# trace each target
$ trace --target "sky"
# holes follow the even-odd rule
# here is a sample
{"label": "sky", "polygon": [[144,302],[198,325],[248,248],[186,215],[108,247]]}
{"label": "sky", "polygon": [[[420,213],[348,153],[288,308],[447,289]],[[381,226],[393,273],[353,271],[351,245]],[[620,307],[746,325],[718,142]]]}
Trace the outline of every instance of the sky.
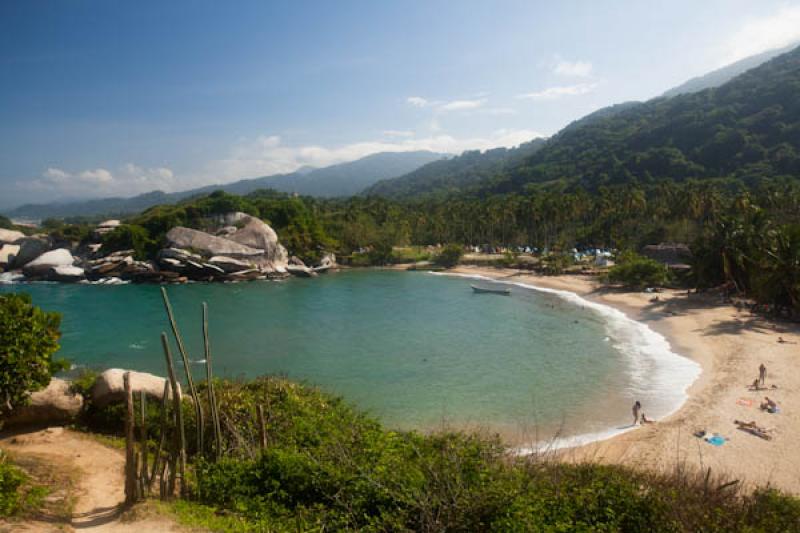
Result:
{"label": "sky", "polygon": [[0,5],[0,210],[24,203],[132,195],[157,189],[171,191],[290,171],[305,165],[320,167],[383,151],[429,150],[446,153],[513,145],[554,133],[572,121],[609,104],[652,98],[680,83],[741,58],[800,40],[800,0],[608,1],[416,0],[394,1],[239,1],[1,0]]}

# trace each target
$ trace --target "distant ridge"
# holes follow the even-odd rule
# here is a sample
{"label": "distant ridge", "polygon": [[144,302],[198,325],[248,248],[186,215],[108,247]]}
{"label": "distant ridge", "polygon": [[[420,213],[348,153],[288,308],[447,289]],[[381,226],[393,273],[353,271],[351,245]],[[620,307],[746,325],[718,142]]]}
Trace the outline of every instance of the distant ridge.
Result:
{"label": "distant ridge", "polygon": [[770,50],[740,60],[703,75],[695,77],[678,86],[668,90],[661,95],[664,97],[671,97],[683,94],[693,93],[706,89],[720,86],[741,74],[766,62],[775,57],[784,53],[788,52],[798,45],[798,42],[785,47]]}
{"label": "distant ridge", "polygon": [[49,218],[111,216],[120,216],[137,213],[155,205],[174,202],[219,190],[237,194],[246,194],[259,189],[269,188],[283,192],[322,197],[351,196],[380,180],[406,174],[428,163],[442,159],[447,155],[426,151],[385,152],[369,155],[357,160],[321,168],[302,167],[293,173],[241,180],[227,184],[217,184],[174,193],[154,191],[127,198],[116,197],[81,201],[61,202],[42,204],[27,204],[5,212],[7,216],[16,219],[30,219],[39,220]]}

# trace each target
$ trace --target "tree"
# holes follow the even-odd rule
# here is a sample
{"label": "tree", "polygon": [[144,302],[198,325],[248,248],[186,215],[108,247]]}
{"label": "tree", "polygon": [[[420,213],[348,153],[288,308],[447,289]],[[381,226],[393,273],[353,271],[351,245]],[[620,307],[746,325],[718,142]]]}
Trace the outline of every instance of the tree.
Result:
{"label": "tree", "polygon": [[463,248],[457,244],[449,244],[442,249],[442,250],[436,258],[436,263],[447,268],[451,268],[457,265],[463,254]]}
{"label": "tree", "polygon": [[666,266],[652,259],[641,256],[631,252],[627,252],[620,255],[618,259],[618,263],[609,270],[608,275],[609,281],[622,284],[634,288],[642,288],[650,286],[661,286],[666,284],[669,280],[669,272]]}
{"label": "tree", "polygon": [[0,294],[0,414],[4,414],[26,403],[29,393],[42,389],[48,385],[53,374],[66,368],[66,361],[53,359],[53,355],[59,349],[60,327],[61,316],[57,313],[44,311],[32,304],[30,296],[26,294]]}

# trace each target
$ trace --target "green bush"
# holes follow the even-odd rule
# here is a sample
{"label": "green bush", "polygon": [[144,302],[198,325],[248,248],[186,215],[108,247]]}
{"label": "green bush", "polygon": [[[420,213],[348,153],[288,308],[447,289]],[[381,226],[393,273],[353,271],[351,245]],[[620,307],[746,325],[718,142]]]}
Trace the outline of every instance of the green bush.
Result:
{"label": "green bush", "polygon": [[46,387],[54,373],[66,369],[67,363],[63,360],[57,360],[52,357],[59,348],[60,333],[59,329],[61,317],[58,313],[44,311],[33,305],[29,295],[22,293],[0,295],[0,390],[3,396],[0,405],[0,414],[7,406],[16,407],[22,405],[27,401],[29,393]]}
{"label": "green bush", "polygon": [[668,268],[661,263],[652,259],[641,256],[632,252],[626,252],[619,255],[617,259],[617,263],[608,272],[607,279],[613,283],[619,283],[629,287],[641,289],[645,287],[666,285],[670,279],[670,274]]}
{"label": "green bush", "polygon": [[451,268],[456,266],[459,262],[464,252],[463,247],[457,244],[448,244],[438,254],[435,259],[435,263],[446,268]]}
{"label": "green bush", "polygon": [[1,215],[0,216],[0,228],[5,229],[14,229],[14,225],[10,219],[5,216]]}
{"label": "green bush", "polygon": [[103,241],[103,252],[110,252],[122,250],[134,250],[134,256],[136,259],[143,260],[153,256],[157,251],[159,247],[159,243],[151,238],[147,229],[141,226],[133,224],[126,224],[118,227],[104,236]]}
{"label": "green bush", "polygon": [[9,463],[5,455],[0,452],[0,517],[7,517],[16,513],[21,507],[23,498],[20,489],[26,479],[25,475],[17,468]]}

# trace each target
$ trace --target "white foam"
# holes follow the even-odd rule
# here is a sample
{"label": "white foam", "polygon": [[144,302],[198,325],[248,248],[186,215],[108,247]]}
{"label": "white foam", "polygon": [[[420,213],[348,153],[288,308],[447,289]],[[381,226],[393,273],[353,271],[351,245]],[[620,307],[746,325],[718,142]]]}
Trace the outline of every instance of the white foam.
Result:
{"label": "white foam", "polygon": [[[647,413],[651,418],[660,419],[668,416],[677,411],[688,398],[688,389],[702,372],[699,364],[673,351],[666,338],[643,323],[634,320],[618,309],[586,299],[573,292],[542,287],[526,283],[503,281],[480,275],[434,272],[433,275],[444,275],[483,280],[501,284],[515,286],[557,296],[575,305],[597,312],[603,319],[609,341],[626,358],[630,386],[625,392],[631,399],[647,395],[650,400],[647,406]],[[607,439],[635,428],[625,427],[559,438],[552,442],[535,445],[531,448],[518,448],[518,453],[528,453],[545,448],[554,449],[570,447]]]}

